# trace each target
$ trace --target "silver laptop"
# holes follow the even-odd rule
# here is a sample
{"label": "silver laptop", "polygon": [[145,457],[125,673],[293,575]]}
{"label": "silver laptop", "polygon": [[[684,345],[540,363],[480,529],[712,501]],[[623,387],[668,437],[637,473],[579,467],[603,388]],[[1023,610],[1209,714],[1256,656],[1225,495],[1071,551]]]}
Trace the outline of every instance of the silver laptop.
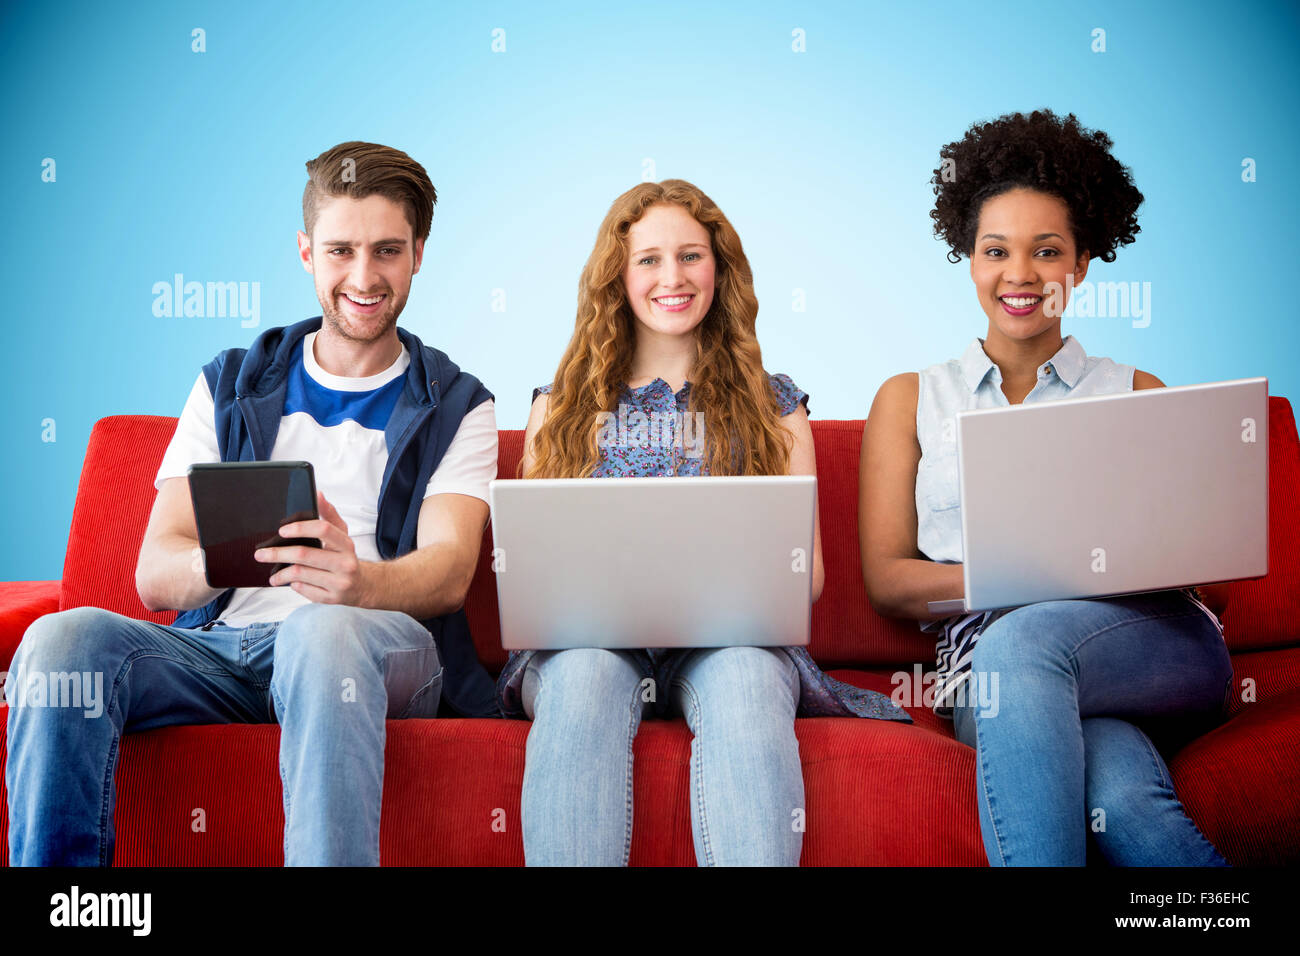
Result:
{"label": "silver laptop", "polygon": [[1256,577],[1267,573],[1268,499],[1268,379],[1252,379],[1176,387],[958,413],[956,430],[963,540],[965,599],[929,603],[934,614],[1019,606],[1040,601],[1106,596]]}
{"label": "silver laptop", "polygon": [[743,477],[706,477],[492,480],[489,489],[502,642],[504,649],[555,649],[576,647],[641,648],[806,645],[810,638],[811,597],[816,478],[811,476]]}

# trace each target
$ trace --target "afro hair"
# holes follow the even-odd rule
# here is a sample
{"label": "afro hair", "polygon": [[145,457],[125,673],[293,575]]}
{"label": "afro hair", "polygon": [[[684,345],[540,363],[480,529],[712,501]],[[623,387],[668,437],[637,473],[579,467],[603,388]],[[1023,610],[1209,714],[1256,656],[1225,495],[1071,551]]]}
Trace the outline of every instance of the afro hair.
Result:
{"label": "afro hair", "polygon": [[973,124],[962,138],[941,148],[941,164],[932,177],[936,199],[931,213],[935,235],[949,245],[948,259],[954,263],[973,252],[980,211],[985,200],[1015,188],[1026,187],[1058,197],[1066,204],[1077,249],[1107,262],[1115,260],[1117,247],[1132,243],[1139,230],[1136,213],[1143,199],[1127,168],[1111,155],[1112,140],[1104,131],[1085,129],[1073,113],[1060,117],[1049,110],[1037,110],[1029,114],[1010,113],[989,122]]}

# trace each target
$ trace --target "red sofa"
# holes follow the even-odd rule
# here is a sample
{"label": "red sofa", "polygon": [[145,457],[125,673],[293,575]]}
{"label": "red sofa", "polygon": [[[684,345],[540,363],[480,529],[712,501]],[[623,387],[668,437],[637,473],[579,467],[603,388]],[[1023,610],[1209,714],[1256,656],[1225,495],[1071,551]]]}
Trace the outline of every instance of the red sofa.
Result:
{"label": "red sofa", "polygon": [[[1231,718],[1170,757],[1171,770],[1182,800],[1202,830],[1235,865],[1300,862],[1300,542],[1293,530],[1300,522],[1300,446],[1289,402],[1270,399],[1270,571],[1266,578],[1234,584],[1224,622],[1236,672]],[[975,799],[974,751],[954,740],[950,725],[923,709],[910,708],[915,724],[839,718],[799,719],[796,726],[807,787],[803,864],[984,864]],[[118,774],[116,863],[120,865],[279,865],[282,861],[282,814],[275,725],[210,725],[161,729],[124,737]],[[522,864],[519,807],[527,721],[440,719],[389,722],[380,853],[385,864]],[[176,423],[171,417],[115,416],[98,421],[89,440],[61,581],[0,583],[0,662],[6,667],[28,624],[43,614],[87,604],[168,624],[175,614],[146,612],[134,590],[134,565],[154,496],[152,479]],[[813,614],[812,654],[833,676],[889,693],[896,671],[933,666],[933,642],[911,623],[884,619],[871,610],[861,581],[857,532],[857,478],[862,421],[814,421],[827,583]],[[689,732],[681,720],[645,722],[636,740],[632,864],[694,864],[688,798]],[[466,608],[480,656],[495,673],[503,664],[488,531]],[[522,431],[501,432],[499,474],[513,476],[522,448]],[[192,811],[205,810],[206,831],[191,831]],[[0,801],[0,834],[7,835],[7,801]],[[0,720],[0,761],[5,752]]]}

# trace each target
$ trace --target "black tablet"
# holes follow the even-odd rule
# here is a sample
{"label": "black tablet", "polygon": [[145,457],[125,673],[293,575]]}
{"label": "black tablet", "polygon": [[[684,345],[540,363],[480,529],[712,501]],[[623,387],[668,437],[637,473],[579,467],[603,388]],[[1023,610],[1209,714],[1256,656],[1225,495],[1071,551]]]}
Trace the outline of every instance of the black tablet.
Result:
{"label": "black tablet", "polygon": [[300,545],[321,547],[318,538],[282,538],[277,531],[286,523],[318,518],[313,466],[305,461],[200,463],[189,466],[188,477],[200,545],[204,553],[207,584],[215,588],[268,586],[269,578],[287,564],[259,562],[252,555],[261,547]]}

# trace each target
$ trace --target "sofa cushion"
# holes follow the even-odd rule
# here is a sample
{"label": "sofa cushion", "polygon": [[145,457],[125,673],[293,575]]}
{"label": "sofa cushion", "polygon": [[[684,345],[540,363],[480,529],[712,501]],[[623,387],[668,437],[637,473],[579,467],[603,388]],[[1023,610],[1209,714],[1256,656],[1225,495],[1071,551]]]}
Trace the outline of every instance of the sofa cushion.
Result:
{"label": "sofa cushion", "polygon": [[1300,646],[1232,654],[1233,684],[1228,697],[1229,715],[1234,716],[1259,704],[1300,690]]}
{"label": "sofa cushion", "polygon": [[1176,791],[1191,817],[1231,864],[1238,865],[1294,865],[1300,858],[1300,761],[1300,691],[1293,691],[1276,698],[1247,706],[1227,723],[1185,746],[1169,764]]}
{"label": "sofa cushion", "polygon": [[[852,718],[820,718],[795,721],[806,788],[804,865],[980,865],[985,862],[974,804],[974,751],[940,735],[914,726]],[[283,863],[281,789],[277,765],[279,726],[264,724],[172,727],[124,736],[117,780],[116,865],[279,865]],[[380,858],[385,865],[514,865],[524,863],[519,812],[528,722],[415,718],[388,722]],[[694,865],[689,793],[690,733],[683,720],[645,720],[635,742],[633,865]],[[7,797],[0,783],[0,844],[7,840]],[[3,725],[0,721],[0,762],[5,756]]]}

